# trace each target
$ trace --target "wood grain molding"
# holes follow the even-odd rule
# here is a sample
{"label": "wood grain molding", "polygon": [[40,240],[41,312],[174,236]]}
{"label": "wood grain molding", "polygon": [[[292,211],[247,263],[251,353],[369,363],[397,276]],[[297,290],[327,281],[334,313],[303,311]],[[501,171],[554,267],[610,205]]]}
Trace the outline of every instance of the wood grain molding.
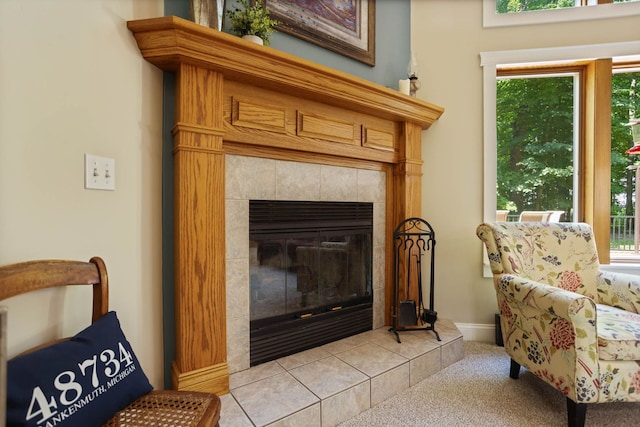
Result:
{"label": "wood grain molding", "polygon": [[337,142],[355,145],[360,143],[356,139],[356,131],[357,127],[356,123],[343,120],[333,117],[324,116],[310,112],[298,111],[297,116],[297,136],[316,138],[328,141]]}
{"label": "wood grain molding", "polygon": [[286,133],[286,108],[280,105],[270,104],[239,96],[234,96],[232,99],[232,106],[231,125],[255,129],[264,130],[281,133]]}
{"label": "wood grain molding", "polygon": [[[394,226],[407,216],[420,216],[422,179],[422,132],[441,116],[443,108],[357,77],[173,16],[127,22],[143,57],[161,69],[176,74],[176,101],[173,133],[174,145],[175,359],[171,367],[174,388],[227,393],[229,385],[226,348],[225,155],[232,154],[386,171],[386,240],[391,242]],[[392,246],[387,244],[385,268],[385,323],[391,324]]]}
{"label": "wood grain molding", "polygon": [[129,21],[126,25],[133,33],[143,57],[151,63],[166,71],[176,71],[179,64],[186,63],[223,72],[226,79],[242,82],[251,86],[268,87],[331,105],[349,109],[396,121],[407,121],[415,123],[426,129],[442,115],[444,109],[436,105],[328,67],[302,59],[270,47],[260,46],[237,37],[173,16]]}
{"label": "wood grain molding", "polygon": [[365,125],[362,129],[362,145],[365,147],[371,147],[379,149],[393,151],[395,148],[395,141],[396,139],[394,133],[390,131],[378,130],[379,129],[370,128]]}
{"label": "wood grain molding", "polygon": [[180,390],[200,391],[211,392],[221,394],[227,393],[229,389],[227,364],[225,363],[209,366],[205,368],[193,370],[185,373],[180,372],[180,369],[176,362],[172,362],[172,388]]}

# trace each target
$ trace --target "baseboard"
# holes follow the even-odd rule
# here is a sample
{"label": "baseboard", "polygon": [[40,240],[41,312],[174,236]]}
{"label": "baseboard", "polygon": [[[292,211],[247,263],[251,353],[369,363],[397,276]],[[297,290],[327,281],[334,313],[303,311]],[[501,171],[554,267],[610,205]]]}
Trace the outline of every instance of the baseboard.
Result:
{"label": "baseboard", "polygon": [[455,322],[456,326],[462,334],[464,340],[473,341],[490,342],[495,343],[495,337],[496,329],[494,324],[483,324],[461,323]]}

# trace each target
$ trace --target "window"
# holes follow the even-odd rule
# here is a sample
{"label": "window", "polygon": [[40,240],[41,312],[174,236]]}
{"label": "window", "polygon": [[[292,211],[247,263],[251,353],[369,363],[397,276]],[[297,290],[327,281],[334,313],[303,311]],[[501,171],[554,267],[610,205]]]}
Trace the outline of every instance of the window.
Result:
{"label": "window", "polygon": [[[572,92],[574,99],[563,101],[567,109],[574,109],[567,114],[573,124],[573,136],[562,136],[563,145],[568,149],[567,142],[571,139],[573,177],[572,194],[572,220],[588,222],[593,225],[602,264],[609,264],[609,243],[612,208],[611,188],[618,193],[620,182],[610,179],[617,176],[613,169],[619,159],[618,155],[612,152],[613,137],[617,136],[615,108],[611,91],[614,69],[617,75],[622,64],[626,64],[625,70],[636,72],[632,65],[640,66],[640,42],[620,43],[562,48],[481,53],[481,64],[483,68],[484,150],[484,219],[489,222],[495,220],[498,195],[496,191],[498,159],[498,138],[504,136],[505,129],[497,129],[497,114],[500,107],[497,96],[501,82],[521,80],[520,85],[532,85],[551,84],[556,86],[568,100]],[[565,157],[565,172],[569,170],[569,159]],[[628,148],[632,145],[628,137],[624,143]],[[566,123],[561,130],[566,133]]]}
{"label": "window", "polygon": [[528,0],[483,0],[483,27],[492,27],[573,21],[631,16],[640,14],[640,0]]}
{"label": "window", "polygon": [[512,219],[517,218],[520,213],[528,211],[545,212],[557,212],[556,219],[572,220],[580,205],[580,181],[578,177],[580,153],[580,72],[562,69],[498,70],[496,120],[497,128],[497,210],[509,210]]}
{"label": "window", "polygon": [[635,229],[636,215],[640,214],[636,196],[640,181],[639,176],[640,156],[636,154],[626,154],[626,150],[634,146],[634,139],[628,125],[631,120],[640,117],[640,64],[629,63],[615,65],[612,78],[612,119],[611,142],[612,147],[611,170],[611,192],[612,196],[611,213],[612,217],[611,232],[611,260],[618,261],[640,260],[640,234]]}
{"label": "window", "polygon": [[595,6],[599,4],[626,3],[634,2],[639,0],[496,0],[495,12],[499,14],[508,13],[517,13],[529,11],[558,9],[584,7],[587,6]]}

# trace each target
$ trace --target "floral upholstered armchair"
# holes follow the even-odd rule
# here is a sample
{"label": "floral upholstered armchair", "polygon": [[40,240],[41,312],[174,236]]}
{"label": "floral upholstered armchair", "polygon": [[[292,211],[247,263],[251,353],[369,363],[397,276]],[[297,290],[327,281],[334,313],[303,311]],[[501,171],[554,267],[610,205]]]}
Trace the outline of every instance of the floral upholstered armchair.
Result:
{"label": "floral upholstered armchair", "polygon": [[504,346],[511,359],[511,378],[518,378],[521,365],[566,396],[569,425],[584,425],[587,404],[620,401],[640,401],[640,288],[640,276],[600,271],[593,231],[589,225],[582,223],[497,222],[481,224],[476,233],[486,246],[497,295]]}

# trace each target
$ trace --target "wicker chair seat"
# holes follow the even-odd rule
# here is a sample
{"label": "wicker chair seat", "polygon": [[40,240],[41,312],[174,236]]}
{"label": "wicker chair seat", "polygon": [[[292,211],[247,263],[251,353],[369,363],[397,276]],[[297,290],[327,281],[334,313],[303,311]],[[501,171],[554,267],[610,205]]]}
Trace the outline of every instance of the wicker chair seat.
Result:
{"label": "wicker chair seat", "polygon": [[102,427],[160,426],[175,427],[195,427],[214,426],[218,425],[218,421],[220,409],[220,399],[215,395],[207,393],[163,390],[151,392],[139,398],[120,411]]}

